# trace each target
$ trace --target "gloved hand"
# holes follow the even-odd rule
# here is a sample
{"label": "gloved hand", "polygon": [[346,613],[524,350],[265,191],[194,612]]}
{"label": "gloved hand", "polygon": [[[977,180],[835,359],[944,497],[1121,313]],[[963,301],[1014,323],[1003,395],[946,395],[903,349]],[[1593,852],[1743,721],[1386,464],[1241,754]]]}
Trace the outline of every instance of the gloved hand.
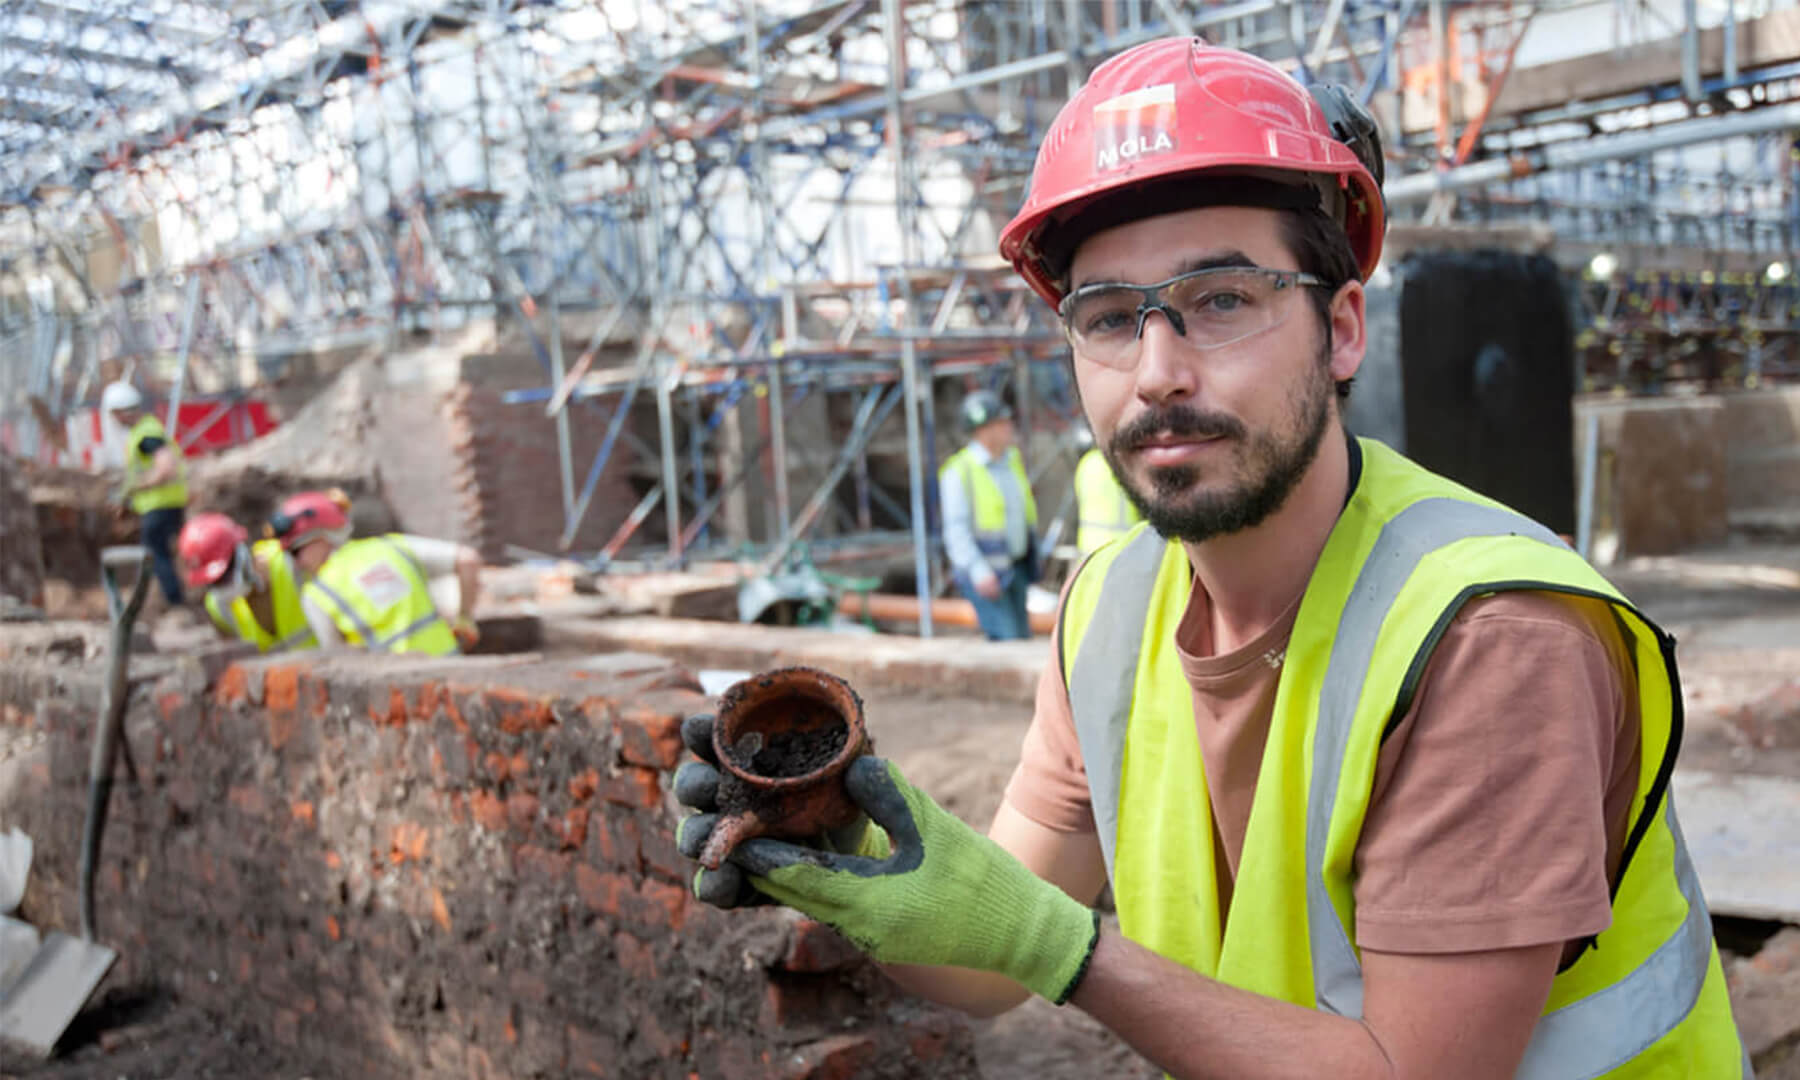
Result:
{"label": "gloved hand", "polygon": [[868,755],[853,762],[844,777],[848,793],[893,842],[889,856],[835,854],[761,837],[743,842],[729,860],[751,876],[753,888],[836,929],[878,962],[898,964],[958,966],[1001,973],[1056,1004],[1065,1002],[1079,980],[1098,940],[1099,914],[1036,875],[990,839],[976,832],[905,781],[892,763]]}
{"label": "gloved hand", "polygon": [[465,651],[472,649],[480,640],[481,635],[478,626],[473,618],[465,615],[458,615],[451,624],[453,634],[460,648]]}
{"label": "gloved hand", "polygon": [[[701,760],[684,763],[675,774],[674,789],[678,802],[697,812],[684,819],[677,830],[677,847],[685,857],[698,858],[719,819],[717,804],[720,770],[713,742],[714,715],[698,714],[685,719],[680,732],[685,746]],[[716,870],[698,869],[692,885],[695,897],[722,909],[771,903],[770,898],[754,889],[738,866],[727,860]],[[890,849],[886,835],[869,824],[867,817],[861,814],[852,824],[820,834],[812,843],[818,850],[884,857]]]}

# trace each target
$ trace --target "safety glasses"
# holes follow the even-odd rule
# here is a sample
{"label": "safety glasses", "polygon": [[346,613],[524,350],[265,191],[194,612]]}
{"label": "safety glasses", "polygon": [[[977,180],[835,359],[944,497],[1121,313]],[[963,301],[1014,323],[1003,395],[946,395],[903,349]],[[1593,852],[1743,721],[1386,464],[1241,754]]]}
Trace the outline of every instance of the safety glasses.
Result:
{"label": "safety glasses", "polygon": [[1068,339],[1079,357],[1110,368],[1128,371],[1136,366],[1145,321],[1152,312],[1161,312],[1175,332],[1195,349],[1215,349],[1234,344],[1279,326],[1288,316],[1299,287],[1328,287],[1325,281],[1309,273],[1257,267],[1200,268],[1151,285],[1097,283],[1083,286],[1065,296],[1058,308]]}

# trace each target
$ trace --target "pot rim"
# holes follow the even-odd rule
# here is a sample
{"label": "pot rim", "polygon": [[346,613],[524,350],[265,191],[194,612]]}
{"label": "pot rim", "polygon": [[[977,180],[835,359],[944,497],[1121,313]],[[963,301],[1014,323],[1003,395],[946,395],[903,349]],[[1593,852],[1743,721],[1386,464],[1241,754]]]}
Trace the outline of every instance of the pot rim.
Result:
{"label": "pot rim", "polygon": [[[848,682],[828,672],[808,666],[792,666],[759,673],[732,685],[721,697],[713,731],[713,747],[721,768],[739,779],[766,791],[784,791],[811,785],[843,771],[854,758],[862,754],[867,741],[861,698]],[[769,777],[746,771],[727,750],[736,733],[732,723],[770,700],[789,696],[800,696],[832,707],[843,719],[848,730],[843,748],[828,762],[806,774],[788,777]]]}

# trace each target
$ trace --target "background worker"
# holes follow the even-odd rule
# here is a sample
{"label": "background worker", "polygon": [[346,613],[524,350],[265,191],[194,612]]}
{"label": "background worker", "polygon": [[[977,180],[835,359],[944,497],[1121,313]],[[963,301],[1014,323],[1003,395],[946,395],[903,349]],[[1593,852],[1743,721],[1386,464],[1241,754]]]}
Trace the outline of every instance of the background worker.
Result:
{"label": "background worker", "polygon": [[1011,409],[994,393],[980,389],[965,396],[959,414],[971,441],[945,461],[939,471],[939,492],[945,546],[957,587],[973,604],[981,629],[991,641],[1029,638],[1027,588],[1038,576],[1037,509],[1016,437]]}
{"label": "background worker", "polygon": [[152,555],[154,572],[164,597],[171,606],[182,604],[183,592],[173,553],[174,542],[184,523],[187,498],[185,462],[179,445],[169,439],[161,420],[144,408],[141,393],[129,383],[119,381],[108,384],[102,392],[101,409],[126,431],[124,459],[124,481],[118,497],[140,520],[141,543]]}
{"label": "background worker", "polygon": [[249,542],[247,530],[225,514],[209,512],[196,515],[184,525],[176,545],[187,586],[205,590],[205,608],[221,637],[249,642],[263,652],[317,648],[317,639],[305,620],[300,598],[300,584],[294,562],[275,538]]}
{"label": "background worker", "polygon": [[[1150,1060],[1179,1077],[1507,1078],[1748,1076],[1704,902],[1666,790],[1679,744],[1681,695],[1669,638],[1546,528],[1343,429],[1339,404],[1364,356],[1363,283],[1378,263],[1383,232],[1378,132],[1353,97],[1334,87],[1308,89],[1255,56],[1178,37],[1139,45],[1099,66],[1045,135],[1024,208],[1002,234],[1002,253],[1063,319],[1085,415],[1148,524],[1090,557],[1068,587],[1021,761],[987,837],[979,836],[874,756],[852,763],[845,786],[877,827],[828,849],[754,838],[694,882],[701,899],[729,905],[751,888],[834,926],[917,993],[989,1015],[1034,994],[1086,1010]],[[718,772],[697,761],[676,776],[677,796],[704,811]],[[1120,930],[1104,930],[1090,904],[1110,879]],[[706,812],[684,822],[677,844],[688,853],[712,828]],[[701,749],[705,718],[683,725],[688,745]]]}
{"label": "background worker", "polygon": [[1126,534],[1142,517],[1115,476],[1102,451],[1097,447],[1089,447],[1078,461],[1073,480],[1077,507],[1077,557],[1084,558],[1103,545]]}
{"label": "background worker", "polygon": [[[473,646],[479,638],[472,612],[479,595],[480,557],[472,548],[453,542],[395,533],[352,541],[348,499],[338,492],[306,492],[287,498],[270,518],[270,528],[306,579],[300,596],[304,615],[322,649],[341,645],[381,652],[447,655]],[[431,578],[452,573],[458,577],[459,612],[451,623],[442,617],[430,593]]]}

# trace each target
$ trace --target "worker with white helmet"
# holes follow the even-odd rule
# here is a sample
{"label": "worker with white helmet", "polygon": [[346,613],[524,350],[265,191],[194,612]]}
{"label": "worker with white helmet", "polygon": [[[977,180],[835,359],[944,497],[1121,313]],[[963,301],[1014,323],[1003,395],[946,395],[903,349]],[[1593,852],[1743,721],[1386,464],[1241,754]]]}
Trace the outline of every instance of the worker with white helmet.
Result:
{"label": "worker with white helmet", "polygon": [[943,463],[939,471],[939,496],[945,547],[955,584],[974,607],[980,627],[990,640],[1022,639],[1031,636],[1026,603],[1028,586],[1036,579],[1039,564],[1036,539],[1037,509],[1019,448],[1010,407],[993,391],[977,390],[966,395],[960,407],[961,422],[971,441]]}
{"label": "worker with white helmet", "polygon": [[[1191,38],[1141,44],[1101,64],[1045,133],[1022,212],[1001,232],[1001,251],[1060,319],[1095,440],[1148,520],[1088,558],[1067,587],[1021,760],[987,837],[977,834],[873,755],[852,762],[844,785],[875,827],[808,846],[759,836],[695,879],[700,899],[727,906],[761,893],[833,926],[912,990],[990,1016],[1034,994],[1085,1010],[1170,1074],[1186,1077],[1632,1078],[1749,1076],[1703,896],[1668,793],[1683,724],[1672,639],[1544,526],[1345,430],[1340,408],[1367,344],[1363,288],[1383,245],[1382,152],[1374,121],[1341,87],[1305,86],[1266,60]],[[676,796],[695,809],[676,842],[695,855],[716,821],[717,763],[691,762],[675,777]],[[710,721],[683,725],[689,747],[711,754]],[[1110,881],[1119,922],[1104,923],[1091,905]]]}
{"label": "worker with white helmet", "polygon": [[103,389],[101,411],[126,430],[124,483],[118,496],[140,520],[141,542],[152,554],[154,571],[163,595],[171,605],[179,605],[183,598],[182,583],[174,560],[174,543],[184,524],[187,496],[185,463],[180,446],[169,438],[161,421],[145,408],[141,393],[129,383],[117,380]]}

